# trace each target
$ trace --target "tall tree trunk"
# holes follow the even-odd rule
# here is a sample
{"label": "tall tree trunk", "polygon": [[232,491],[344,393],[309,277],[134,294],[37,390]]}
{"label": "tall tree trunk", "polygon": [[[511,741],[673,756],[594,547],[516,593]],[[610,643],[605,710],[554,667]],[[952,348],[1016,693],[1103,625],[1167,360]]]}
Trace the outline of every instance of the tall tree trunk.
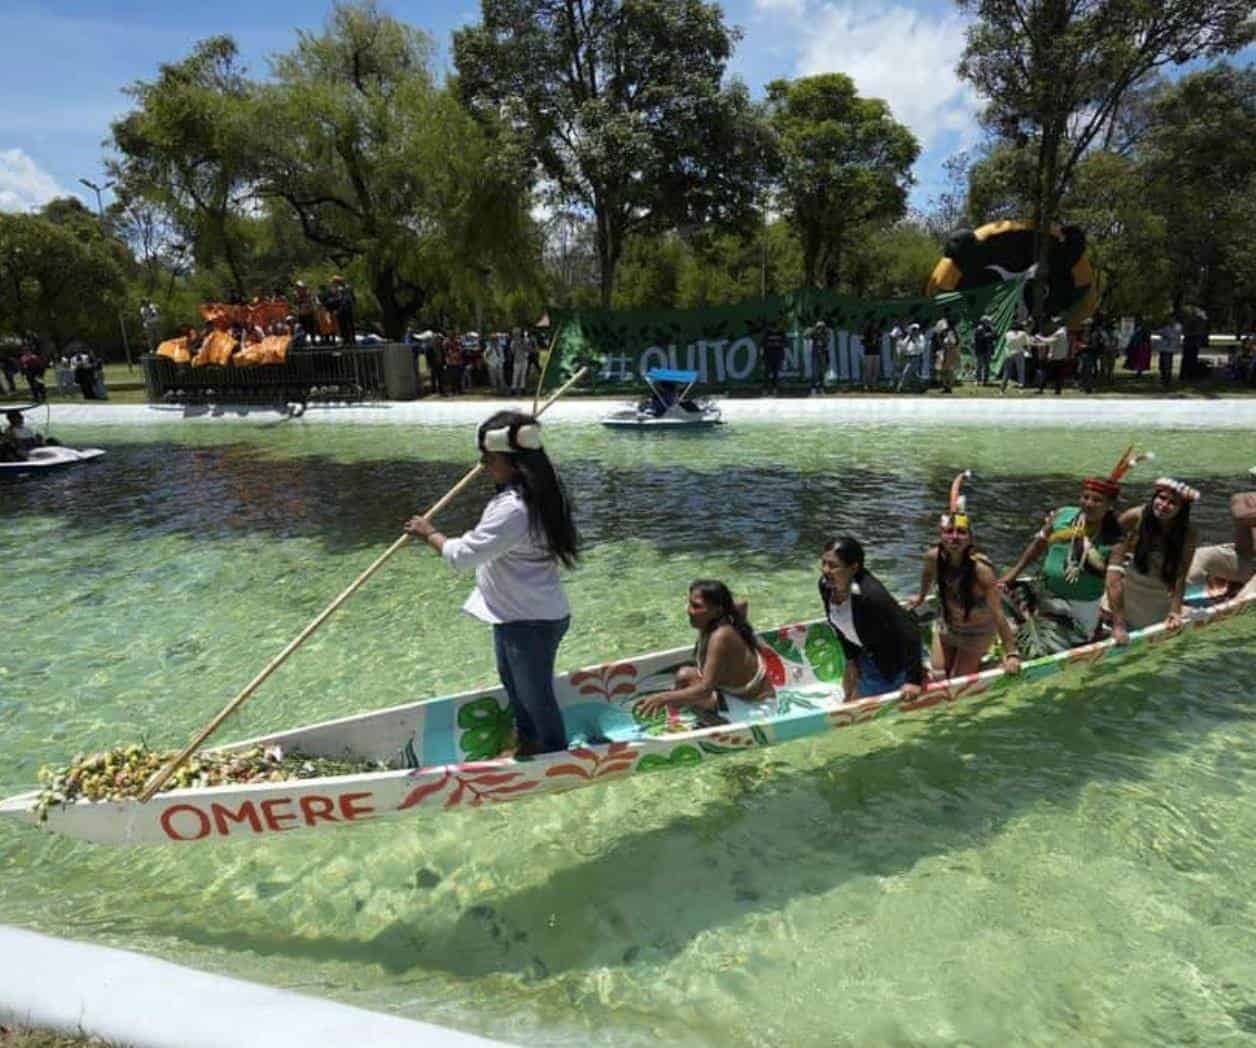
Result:
{"label": "tall tree trunk", "polygon": [[395,268],[389,264],[378,269],[373,269],[371,276],[371,286],[380,308],[384,336],[393,341],[399,341],[403,338],[407,321],[416,313],[420,303],[403,304],[399,295]]}
{"label": "tall tree trunk", "polygon": [[1050,265],[1051,225],[1055,221],[1059,198],[1055,184],[1058,167],[1058,151],[1060,135],[1056,128],[1044,125],[1038,160],[1034,223],[1037,270],[1035,276],[1033,303],[1033,312],[1035,324],[1040,326],[1046,311],[1046,301],[1049,288]]}
{"label": "tall tree trunk", "polygon": [[610,206],[600,194],[595,194],[596,246],[599,263],[600,304],[603,309],[610,309],[615,274],[620,248]]}

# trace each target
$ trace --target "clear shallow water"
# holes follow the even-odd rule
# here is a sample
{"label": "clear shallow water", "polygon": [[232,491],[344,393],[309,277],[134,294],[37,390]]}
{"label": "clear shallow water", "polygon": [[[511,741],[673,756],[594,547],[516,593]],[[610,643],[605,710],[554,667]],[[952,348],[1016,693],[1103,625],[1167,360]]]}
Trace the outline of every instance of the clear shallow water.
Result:
{"label": "clear shallow water", "polygon": [[[110,850],[0,827],[0,921],[152,952],[166,958],[530,1044],[736,1044],[1256,1043],[1256,713],[1249,684],[1256,629],[1249,618],[1065,686],[1023,688],[1009,701],[869,726],[713,764],[685,777],[664,775],[504,808],[209,848]],[[0,589],[7,634],[0,660],[0,791],[31,786],[39,764],[142,735],[155,744],[182,743],[397,534],[402,520],[450,487],[471,459],[461,430],[238,424],[229,428],[66,429],[62,437],[110,449],[97,467],[0,488]],[[577,618],[559,656],[564,667],[685,642],[683,590],[694,575],[722,576],[751,598],[754,621],[764,626],[815,615],[814,560],[831,532],[864,535],[878,573],[902,594],[910,591],[953,471],[971,465],[978,536],[1000,566],[1018,553],[1043,509],[1073,499],[1079,473],[1107,469],[1127,440],[1125,433],[745,425],[691,439],[642,439],[578,425],[553,432],[551,445],[579,499],[589,556],[568,583]],[[224,740],[491,681],[488,635],[456,612],[469,584],[418,551],[405,550],[259,691]],[[1160,459],[1143,474],[1178,473],[1205,491],[1197,520],[1206,539],[1224,538],[1225,498],[1252,462],[1234,433],[1153,433]],[[472,523],[486,488],[444,518],[452,532]]]}

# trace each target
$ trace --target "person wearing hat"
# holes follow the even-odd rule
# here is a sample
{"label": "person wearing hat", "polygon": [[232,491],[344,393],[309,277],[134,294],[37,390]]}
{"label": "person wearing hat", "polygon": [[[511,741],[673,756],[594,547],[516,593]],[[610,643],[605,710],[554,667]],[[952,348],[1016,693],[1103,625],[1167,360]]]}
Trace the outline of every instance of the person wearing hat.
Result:
{"label": "person wearing hat", "polygon": [[515,719],[518,756],[565,750],[568,736],[552,684],[557,650],[570,622],[570,607],[559,576],[559,566],[574,567],[579,557],[580,541],[569,496],[542,445],[540,424],[532,415],[503,410],[490,416],[477,430],[477,444],[484,464],[498,489],[473,529],[457,538],[448,538],[420,515],[406,522],[405,532],[428,543],[453,570],[475,570],[476,584],[462,610],[493,627],[497,669]]}
{"label": "person wearing hat", "polygon": [[1127,511],[1120,517],[1125,536],[1109,558],[1102,608],[1116,644],[1128,644],[1130,629],[1141,629],[1162,621],[1170,631],[1181,628],[1186,577],[1195,552],[1196,534],[1190,522],[1191,506],[1200,496],[1197,490],[1181,481],[1163,476],[1155,482],[1151,496],[1145,505]]}
{"label": "person wearing hat", "polygon": [[940,542],[925,552],[920,591],[903,605],[910,610],[923,604],[936,583],[941,611],[935,628],[932,649],[932,669],[935,677],[946,680],[980,672],[982,661],[997,634],[1003,643],[1003,668],[1012,675],[1019,672],[1020,660],[1014,635],[1004,615],[997,573],[988,558],[976,548],[964,497],[961,493],[963,483],[972,473],[967,470],[953,478],[948,511],[940,516]]}
{"label": "person wearing hat", "polygon": [[1150,453],[1136,454],[1132,445],[1127,448],[1107,477],[1089,476],[1083,479],[1078,505],[1061,507],[1048,513],[1040,529],[1011,568],[999,580],[1005,591],[1015,586],[1023,571],[1044,555],[1040,596],[1013,600],[1019,606],[1040,603],[1051,616],[1062,621],[1065,628],[1059,644],[1048,644],[1040,654],[1087,642],[1096,636],[1109,556],[1124,536],[1115,508],[1122,478],[1136,463],[1152,457]]}
{"label": "person wearing hat", "polygon": [[918,387],[926,383],[922,369],[926,350],[926,341],[918,323],[912,322],[907,326],[904,336],[898,341],[897,352],[903,364],[896,390],[901,393],[908,376],[912,376],[914,384]]}
{"label": "person wearing hat", "polygon": [[1032,341],[1039,351],[1039,380],[1037,394],[1043,394],[1049,377],[1052,381],[1057,395],[1061,395],[1064,372],[1069,359],[1069,335],[1062,316],[1057,315],[1050,318],[1049,326],[1051,334],[1043,336],[1035,336]]}

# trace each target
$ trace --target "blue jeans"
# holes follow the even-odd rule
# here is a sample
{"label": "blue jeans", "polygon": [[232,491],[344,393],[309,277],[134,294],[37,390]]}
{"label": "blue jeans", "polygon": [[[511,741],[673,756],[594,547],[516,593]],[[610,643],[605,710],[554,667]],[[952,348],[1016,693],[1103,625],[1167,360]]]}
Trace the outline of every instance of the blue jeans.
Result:
{"label": "blue jeans", "polygon": [[857,661],[859,672],[858,693],[860,698],[882,695],[896,691],[906,683],[906,669],[902,670],[890,680],[884,677],[870,654],[865,651],[860,654]]}
{"label": "blue jeans", "polygon": [[514,715],[520,743],[536,752],[560,751],[567,748],[567,735],[553,686],[554,670],[558,647],[570,624],[570,616],[557,620],[529,620],[495,624],[493,628],[497,669]]}

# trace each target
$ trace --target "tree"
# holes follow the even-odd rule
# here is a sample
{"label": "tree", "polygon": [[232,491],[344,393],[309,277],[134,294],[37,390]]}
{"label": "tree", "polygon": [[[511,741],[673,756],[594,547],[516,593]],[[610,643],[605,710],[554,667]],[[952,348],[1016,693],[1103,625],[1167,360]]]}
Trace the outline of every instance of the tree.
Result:
{"label": "tree", "polygon": [[536,239],[527,210],[526,174],[469,115],[452,91],[437,86],[430,67],[433,45],[424,33],[383,15],[371,4],[336,4],[322,34],[300,33],[296,49],[273,60],[275,84],[257,89],[257,121],[270,145],[258,155],[258,191],[263,197],[282,202],[299,221],[304,234],[342,267],[355,262],[363,269],[389,335],[397,338],[429,296],[448,282],[470,289],[483,283],[485,272],[525,275],[535,265]]}
{"label": "tree", "polygon": [[1241,283],[1235,276],[1256,240],[1256,215],[1249,206],[1256,193],[1256,68],[1236,68],[1223,63],[1192,74],[1164,88],[1151,102],[1148,124],[1138,152],[1143,180],[1143,200],[1164,216],[1166,239],[1165,250],[1174,274],[1174,307],[1180,309],[1186,300],[1215,314],[1227,308],[1233,293]]}
{"label": "tree", "polygon": [[[123,274],[113,253],[103,237],[82,237],[68,224],[39,215],[0,213],[0,315],[9,331],[22,337],[33,334],[48,338],[58,349],[74,337],[88,338],[112,328],[116,305],[123,292]],[[61,219],[73,213],[68,206],[57,206],[52,213]]]}
{"label": "tree", "polygon": [[[1241,49],[1256,33],[1248,0],[956,0],[961,8],[979,19],[968,31],[967,46],[957,71],[987,99],[983,121],[1005,139],[1034,150],[1033,219],[1039,231],[1058,221],[1061,201],[1081,158],[1118,115],[1127,92],[1157,68]],[[1044,272],[1047,267],[1048,239],[1040,236],[1039,261]],[[1036,300],[1039,314],[1046,294],[1040,283]]]}
{"label": "tree", "polygon": [[616,270],[630,236],[676,228],[693,229],[709,222],[736,224],[751,215],[763,145],[744,84],[722,84],[737,33],[726,28],[720,6],[700,0],[481,0],[482,23],[454,33],[454,51],[462,95],[484,119],[501,120],[527,134],[530,158],[538,165],[554,202],[579,206],[594,218],[602,306],[610,305]]}
{"label": "tree", "polygon": [[138,81],[125,91],[135,102],[137,107],[112,125],[112,143],[117,156],[106,164],[110,175],[118,184],[118,196],[129,201],[144,200],[165,210],[175,223],[180,240],[192,246],[198,265],[210,267],[223,260],[235,291],[244,296],[256,282],[243,246],[242,224],[246,219],[244,206],[252,199],[252,166],[257,140],[250,102],[254,86],[239,63],[237,47],[231,37],[219,36],[200,42],[183,62],[162,65],[154,82]]}
{"label": "tree", "polygon": [[867,231],[894,221],[905,214],[907,191],[914,181],[910,171],[920,151],[912,132],[892,118],[888,105],[881,100],[860,98],[850,77],[835,73],[789,81],[777,80],[767,85],[768,118],[775,135],[776,202],[801,240],[806,285],[836,287],[842,275],[843,256],[857,231]]}

